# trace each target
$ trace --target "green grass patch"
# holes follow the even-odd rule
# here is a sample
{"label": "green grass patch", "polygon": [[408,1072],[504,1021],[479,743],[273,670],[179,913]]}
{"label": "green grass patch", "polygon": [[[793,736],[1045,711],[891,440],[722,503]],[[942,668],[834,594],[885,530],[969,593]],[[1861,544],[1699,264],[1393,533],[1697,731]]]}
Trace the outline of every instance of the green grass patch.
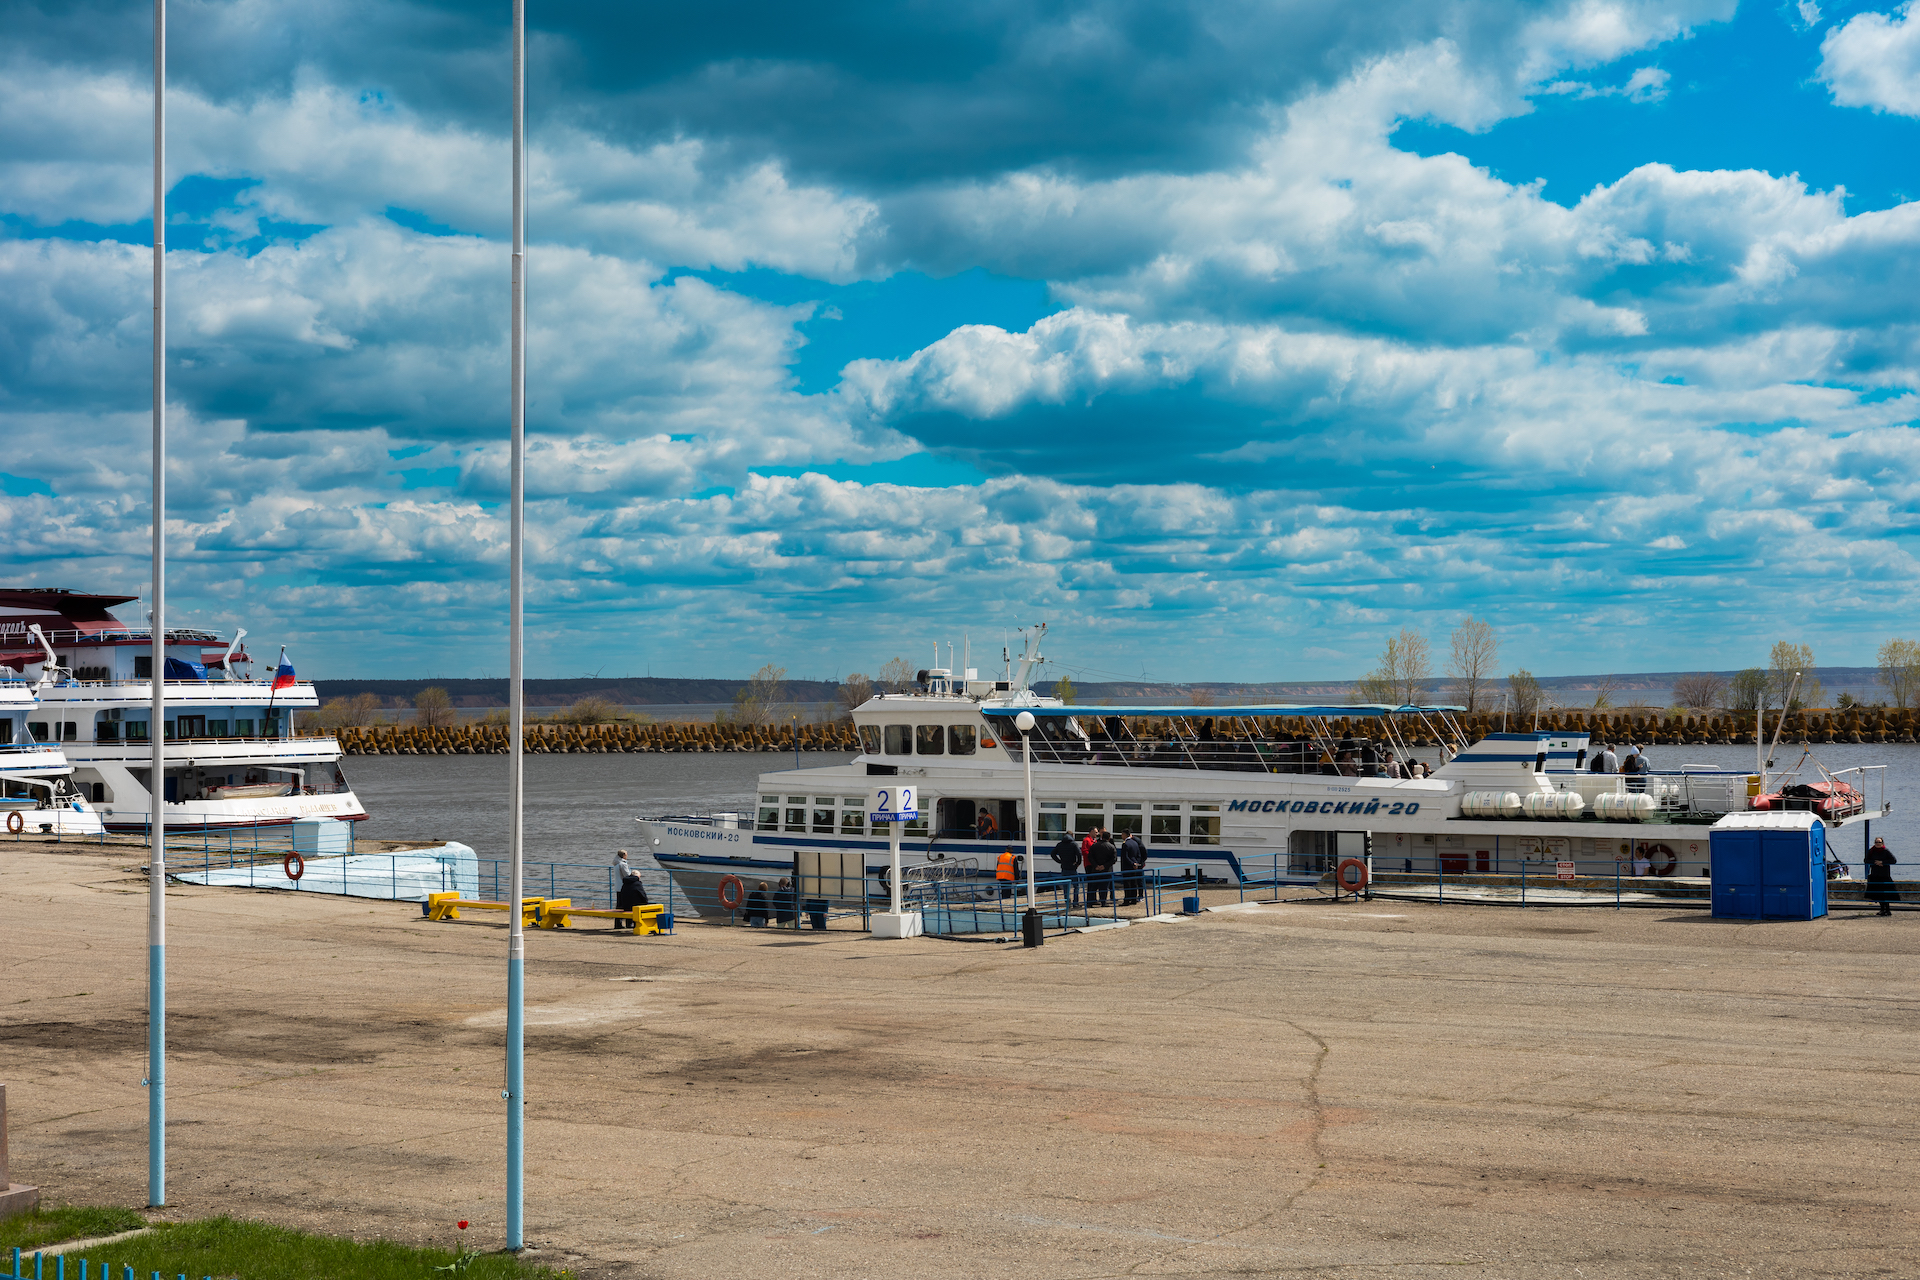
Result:
{"label": "green grass patch", "polygon": [[462,1273],[434,1270],[454,1263],[456,1254],[450,1249],[412,1247],[388,1241],[359,1242],[222,1217],[181,1224],[160,1225],[153,1233],[85,1253],[90,1262],[109,1264],[113,1277],[123,1276],[122,1266],[131,1266],[138,1280],[148,1280],[156,1270],[161,1276],[250,1280],[441,1280],[458,1276],[467,1280],[562,1280],[566,1273],[526,1264],[506,1253],[475,1256]]}
{"label": "green grass patch", "polygon": [[147,1220],[136,1210],[113,1207],[45,1207],[0,1221],[0,1249],[9,1250],[15,1246],[26,1252],[71,1240],[106,1236],[147,1226]]}

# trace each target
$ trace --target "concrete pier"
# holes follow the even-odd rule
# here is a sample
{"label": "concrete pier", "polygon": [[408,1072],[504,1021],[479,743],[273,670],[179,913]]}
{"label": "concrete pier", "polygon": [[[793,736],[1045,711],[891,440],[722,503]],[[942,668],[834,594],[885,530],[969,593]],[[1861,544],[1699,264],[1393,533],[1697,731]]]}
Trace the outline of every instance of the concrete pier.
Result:
{"label": "concrete pier", "polygon": [[[1920,918],[1851,913],[1805,924],[1716,921],[1698,909],[1581,912],[1377,902],[1253,907],[1019,945],[692,927],[656,940],[592,931],[528,936],[527,1232],[543,1261],[587,1277],[698,1276],[1295,1274],[1500,1277],[1908,1274],[1920,1267],[1920,1137],[1904,1124],[1920,1042]],[[182,886],[170,893],[174,1213],[237,1215],[356,1235],[451,1243],[455,1218],[472,1219],[476,1246],[501,1235],[504,931],[494,923],[429,924],[410,904]],[[13,1173],[72,1203],[142,1203],[144,1171],[142,885],[125,851],[0,849],[10,934],[0,1040],[14,1085]]]}

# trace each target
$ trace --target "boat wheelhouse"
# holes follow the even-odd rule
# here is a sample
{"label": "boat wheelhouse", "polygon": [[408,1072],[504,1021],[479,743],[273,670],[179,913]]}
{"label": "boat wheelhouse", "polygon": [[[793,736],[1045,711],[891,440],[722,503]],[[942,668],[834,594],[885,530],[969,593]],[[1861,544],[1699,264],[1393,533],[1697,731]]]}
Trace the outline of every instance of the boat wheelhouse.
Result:
{"label": "boat wheelhouse", "polygon": [[[708,901],[721,878],[787,875],[801,850],[859,852],[874,894],[888,861],[888,831],[868,825],[866,809],[876,778],[915,783],[923,816],[903,832],[903,866],[990,876],[1002,851],[1023,852],[1029,822],[1041,865],[1058,839],[1099,829],[1142,838],[1152,869],[1184,870],[1228,884],[1252,877],[1313,885],[1348,856],[1385,871],[1509,874],[1524,862],[1614,862],[1663,874],[1706,874],[1707,828],[1722,817],[1772,801],[1762,775],[1697,768],[1632,775],[1588,772],[1586,733],[1553,731],[1495,733],[1469,743],[1452,706],[1297,705],[1113,707],[1066,704],[1026,688],[1024,663],[1004,681],[983,681],[928,669],[912,691],[877,695],[853,712],[862,750],[846,765],[764,773],[752,812],[642,820],[653,855],[696,901]],[[1887,810],[1883,792],[1870,804],[1865,770],[1850,782],[1826,771],[1807,804],[1832,828],[1868,820]],[[1430,777],[1394,776],[1393,762],[1431,761]],[[1025,812],[1024,779],[1030,750],[1035,813]],[[1022,711],[1035,716],[1034,729],[1023,737],[1014,722]]]}
{"label": "boat wheelhouse", "polygon": [[253,676],[241,629],[228,641],[213,631],[169,628],[163,656],[165,773],[157,789],[151,777],[152,632],[113,617],[112,608],[136,602],[137,597],[87,594],[55,589],[0,589],[0,665],[19,671],[36,690],[39,706],[23,725],[27,739],[57,746],[73,769],[72,785],[113,830],[139,830],[149,823],[158,789],[169,828],[269,825],[326,817],[357,821],[367,816],[345,779],[339,746],[332,737],[294,737],[295,713],[318,706],[312,684]]}

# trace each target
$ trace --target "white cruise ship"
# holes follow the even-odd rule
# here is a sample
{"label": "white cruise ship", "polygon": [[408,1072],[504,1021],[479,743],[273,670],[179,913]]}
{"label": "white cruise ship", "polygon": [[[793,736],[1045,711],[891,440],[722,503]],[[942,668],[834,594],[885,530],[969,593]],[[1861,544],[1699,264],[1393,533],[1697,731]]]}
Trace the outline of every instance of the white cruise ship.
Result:
{"label": "white cruise ship", "polygon": [[[914,691],[876,696],[853,712],[862,751],[848,765],[763,773],[754,812],[641,818],[651,853],[699,908],[728,875],[745,882],[793,873],[796,851],[860,851],[870,896],[879,897],[889,861],[886,829],[867,824],[869,796],[879,777],[917,784],[923,818],[904,829],[902,856],[905,874],[991,876],[1002,851],[1023,852],[1025,829],[1023,740],[1013,721],[1022,710],[1036,717],[1032,734],[1036,873],[1053,873],[1047,853],[1063,835],[1100,829],[1142,836],[1154,869],[1196,872],[1225,885],[1248,879],[1313,884],[1347,858],[1361,859],[1370,872],[1507,874],[1543,863],[1686,877],[1707,874],[1708,827],[1730,812],[1770,807],[1814,810],[1831,829],[1872,820],[1890,808],[1854,770],[1802,785],[1779,776],[1693,768],[1628,775],[1588,772],[1586,733],[1497,732],[1470,744],[1451,707],[1371,706],[1075,707],[1027,688],[1031,657],[994,682],[923,670]],[[1388,752],[1402,760],[1447,755],[1429,777],[1386,777],[1378,761]],[[1445,747],[1414,752],[1415,738]],[[1282,733],[1283,721],[1311,728]]]}
{"label": "white cruise ship", "polygon": [[28,726],[38,718],[38,691],[30,682],[0,678],[0,828],[11,834],[26,832],[66,835],[99,834],[103,829],[100,815],[73,784],[73,769],[58,744],[35,740]]}
{"label": "white cruise ship", "polygon": [[[230,641],[208,631],[170,628],[165,639],[165,767],[160,788],[168,829],[243,827],[326,817],[353,821],[367,816],[346,780],[337,743],[330,737],[293,737],[294,715],[318,705],[311,683],[254,677],[238,630]],[[109,611],[138,597],[17,588],[0,590],[0,665],[14,669],[34,686],[39,705],[24,722],[24,739],[58,749],[72,768],[72,785],[112,831],[143,830],[154,811],[151,771],[151,634],[149,628],[120,621]]]}

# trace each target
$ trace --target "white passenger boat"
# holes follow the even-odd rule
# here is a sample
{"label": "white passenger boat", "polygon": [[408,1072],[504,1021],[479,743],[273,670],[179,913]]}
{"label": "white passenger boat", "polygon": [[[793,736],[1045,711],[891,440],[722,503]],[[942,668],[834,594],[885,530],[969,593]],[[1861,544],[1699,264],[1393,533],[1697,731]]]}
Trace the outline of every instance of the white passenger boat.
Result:
{"label": "white passenger boat", "polygon": [[[1001,852],[1023,853],[1026,822],[1033,821],[1039,874],[1055,871],[1046,854],[1063,835],[1100,829],[1142,836],[1153,868],[1188,872],[1228,885],[1251,879],[1313,885],[1348,857],[1376,872],[1513,874],[1525,862],[1626,868],[1628,874],[1705,876],[1708,826],[1730,812],[1769,805],[1813,809],[1833,829],[1885,813],[1884,792],[1869,802],[1867,775],[1777,789],[1767,775],[1692,768],[1628,776],[1589,772],[1585,732],[1497,732],[1470,744],[1453,708],[1402,706],[1081,706],[1038,695],[1026,683],[1034,658],[1024,658],[1002,681],[955,678],[946,670],[922,671],[915,691],[876,696],[853,712],[862,751],[847,765],[763,773],[753,812],[641,818],[650,852],[698,907],[727,875],[748,883],[792,873],[797,851],[858,852],[870,896],[882,895],[889,859],[886,829],[867,825],[867,805],[879,778],[917,784],[923,818],[904,829],[903,874],[991,877]],[[1378,761],[1389,752],[1404,762],[1422,754],[1438,764],[1429,777],[1385,777]],[[1031,746],[1035,814],[1025,813],[1023,751]],[[1013,721],[1023,710],[1036,717],[1025,742]]]}
{"label": "white passenger boat", "polygon": [[103,830],[101,817],[73,784],[73,768],[57,744],[33,740],[29,726],[37,716],[38,698],[34,685],[20,680],[0,679],[0,829],[12,833],[30,832],[69,835],[99,834]]}
{"label": "white passenger boat", "polygon": [[[163,799],[168,829],[219,828],[281,824],[314,817],[359,820],[367,816],[345,779],[338,745],[332,737],[293,737],[294,715],[318,705],[313,686],[276,671],[255,679],[238,630],[229,642],[210,630],[170,629],[166,635]],[[38,709],[23,725],[25,736],[63,751],[76,789],[112,831],[142,830],[152,814],[151,755],[151,632],[115,618],[110,610],[138,597],[86,594],[54,589],[0,589],[0,664],[18,671],[37,689]]]}

